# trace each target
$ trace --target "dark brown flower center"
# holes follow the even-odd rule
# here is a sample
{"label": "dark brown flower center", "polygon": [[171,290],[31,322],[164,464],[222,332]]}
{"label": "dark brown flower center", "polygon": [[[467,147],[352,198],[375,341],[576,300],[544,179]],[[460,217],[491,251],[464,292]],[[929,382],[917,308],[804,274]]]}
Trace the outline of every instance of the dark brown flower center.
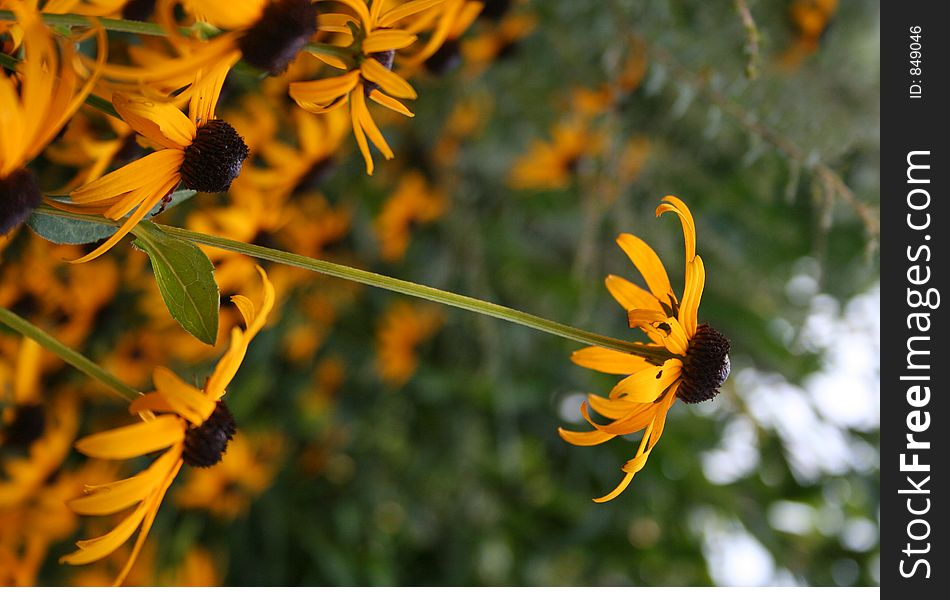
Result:
{"label": "dark brown flower center", "polygon": [[122,18],[129,20],[147,21],[153,13],[155,8],[155,0],[128,0],[122,8]]}
{"label": "dark brown flower center", "polygon": [[223,401],[219,401],[209,418],[198,427],[192,427],[187,430],[184,443],[183,458],[184,462],[190,466],[203,468],[212,466],[220,462],[229,442],[236,432],[236,424],[233,416]]}
{"label": "dark brown flower center", "polygon": [[46,417],[44,407],[38,404],[26,404],[16,406],[11,422],[3,429],[2,440],[4,446],[24,449],[27,448],[44,434],[46,427]]}
{"label": "dark brown flower center", "polygon": [[191,144],[185,151],[185,157],[180,171],[182,182],[186,188],[204,192],[216,193],[227,191],[231,183],[240,173],[243,161],[247,158],[249,150],[243,139],[229,123],[219,119],[209,121],[198,128],[195,138]]}
{"label": "dark brown flower center", "polygon": [[690,342],[683,368],[683,379],[678,391],[679,398],[687,403],[697,403],[712,399],[719,393],[719,388],[729,375],[731,367],[729,357],[730,341],[718,331],[706,324],[700,324]]}
{"label": "dark brown flower center", "polygon": [[317,8],[308,0],[278,0],[267,4],[260,19],[238,42],[244,61],[272,75],[282,73],[315,33],[317,25]]}
{"label": "dark brown flower center", "polygon": [[0,178],[0,235],[5,234],[28,219],[41,200],[42,196],[36,180],[32,173],[24,168],[20,168],[4,178]]}
{"label": "dark brown flower center", "polygon": [[431,74],[442,76],[456,69],[462,63],[462,56],[459,42],[455,38],[444,42],[437,51],[425,61],[425,67]]}

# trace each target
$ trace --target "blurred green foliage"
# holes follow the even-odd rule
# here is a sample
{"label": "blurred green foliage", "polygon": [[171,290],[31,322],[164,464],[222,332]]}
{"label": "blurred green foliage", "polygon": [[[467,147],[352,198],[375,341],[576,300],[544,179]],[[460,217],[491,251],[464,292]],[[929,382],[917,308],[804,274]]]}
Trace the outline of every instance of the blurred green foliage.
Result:
{"label": "blurred green foliage", "polygon": [[[822,349],[798,345],[818,294],[843,304],[872,288],[879,277],[874,234],[843,195],[830,190],[822,168],[838,175],[857,200],[874,212],[878,203],[878,2],[842,2],[815,50],[794,67],[781,66],[782,55],[797,39],[787,0],[746,1],[759,33],[758,78],[747,79],[746,32],[732,2],[544,0],[516,7],[537,14],[537,28],[475,79],[456,74],[419,80],[414,120],[385,131],[398,156],[368,179],[353,152],[322,187],[332,202],[354,206],[355,220],[342,252],[384,273],[464,293],[618,337],[628,335],[624,314],[602,286],[607,273],[637,277],[613,240],[619,232],[632,231],[657,248],[675,282],[682,280],[682,233],[673,218],[654,219],[655,204],[667,193],[683,198],[693,210],[708,277],[699,316],[731,337],[733,370],[776,375],[793,387],[829,364]],[[848,522],[878,523],[878,470],[873,463],[802,475],[792,464],[795,450],[774,424],[757,417],[756,402],[733,377],[718,400],[700,407],[674,406],[664,437],[645,468],[621,497],[601,506],[589,500],[613,488],[636,443],[619,439],[589,449],[570,446],[557,437],[557,426],[577,427],[576,393],[606,393],[616,379],[572,365],[573,343],[485,318],[448,310],[445,328],[421,349],[419,371],[400,389],[382,384],[374,370],[374,323],[393,296],[368,289],[346,307],[316,356],[300,365],[282,362],[277,344],[297,317],[291,308],[257,339],[228,396],[243,431],[277,428],[288,440],[288,452],[274,484],[235,522],[165,504],[153,530],[163,560],[173,562],[197,541],[219,556],[229,585],[708,585],[725,580],[715,577],[716,524],[751,534],[774,561],[769,581],[813,585],[876,584],[878,543],[848,541]],[[643,135],[651,144],[645,168],[611,203],[597,202],[605,160],[583,164],[574,183],[561,191],[514,191],[506,184],[512,164],[572,110],[568,94],[577,86],[595,87],[614,78],[621,60],[640,42],[646,45],[647,75],[606,117],[613,140]],[[451,205],[443,220],[416,231],[405,260],[395,265],[372,263],[372,219],[401,171],[419,167],[450,189]],[[491,98],[483,131],[464,142],[452,166],[435,166],[430,154],[457,102]],[[727,483],[710,481],[703,457],[730,441],[736,421],[753,424],[752,466]],[[324,415],[305,415],[298,400],[313,384],[312,369],[326,355],[343,358],[346,380]],[[815,522],[796,533],[776,527],[775,510],[782,501],[810,507]],[[878,448],[878,428],[830,424],[853,446]],[[815,284],[805,299],[789,292],[789,282],[804,270]],[[315,446],[325,454],[320,469],[305,468],[301,457]],[[741,554],[726,554],[733,570],[753,569]],[[342,283],[321,278],[318,288]]]}

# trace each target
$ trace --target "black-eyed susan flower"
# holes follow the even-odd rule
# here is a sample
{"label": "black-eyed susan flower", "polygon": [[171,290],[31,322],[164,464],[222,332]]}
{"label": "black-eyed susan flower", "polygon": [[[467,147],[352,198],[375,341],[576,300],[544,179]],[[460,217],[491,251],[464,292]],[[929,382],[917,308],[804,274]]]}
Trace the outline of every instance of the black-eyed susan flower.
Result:
{"label": "black-eyed susan flower", "polygon": [[415,115],[397,99],[415,99],[418,95],[407,81],[392,71],[397,51],[414,43],[418,37],[409,31],[394,27],[399,21],[442,3],[446,0],[414,0],[400,4],[380,0],[371,4],[365,0],[340,0],[340,3],[351,9],[355,15],[344,13],[321,14],[319,30],[336,34],[339,38],[334,45],[353,50],[354,64],[349,64],[336,56],[314,53],[317,57],[332,67],[348,71],[342,75],[311,81],[292,83],[289,88],[289,95],[304,109],[317,114],[348,105],[354,136],[365,161],[368,175],[373,173],[374,165],[367,138],[390,160],[394,154],[373,119],[367,105],[367,98],[385,107],[409,117]]}
{"label": "black-eyed susan flower", "polygon": [[128,65],[108,64],[101,72],[113,90],[150,89],[161,94],[167,94],[191,82],[196,75],[207,77],[221,70],[227,73],[240,59],[269,74],[282,73],[316,31],[317,8],[308,0],[242,0],[236,3],[225,0],[185,0],[180,3],[183,9],[197,20],[224,31],[208,40],[182,36],[174,19],[175,0],[160,0],[156,5],[156,18],[166,29],[173,54],[153,48],[136,47],[129,50],[135,64]]}
{"label": "black-eyed susan flower", "polygon": [[215,118],[215,109],[226,69],[219,69],[215,75],[198,79],[191,97],[188,117],[172,104],[141,98],[132,98],[120,93],[113,95],[113,104],[123,120],[158,150],[73,191],[68,202],[49,201],[54,205],[67,211],[84,214],[99,214],[117,221],[128,216],[123,224],[97,249],[75,262],[85,262],[100,256],[117,243],[181,183],[188,189],[214,193],[227,191],[239,172],[249,151],[241,136],[225,121]]}
{"label": "black-eyed susan flower", "polygon": [[145,470],[130,478],[104,485],[88,486],[85,494],[69,503],[71,509],[82,515],[108,515],[136,506],[133,511],[105,535],[78,542],[79,550],[61,558],[61,562],[76,565],[91,563],[109,555],[126,542],[138,528],[139,534],[130,557],[116,579],[116,584],[121,584],[139,553],[163,499],[182,466],[209,467],[219,462],[236,430],[234,419],[222,398],[243,360],[250,342],[263,327],[274,302],[274,289],[263,270],[258,268],[263,284],[262,302],[257,307],[245,296],[233,296],[232,300],[244,318],[246,329],[232,328],[230,345],[201,390],[189,385],[168,369],[161,367],[154,369],[153,378],[156,390],[141,396],[130,404],[130,411],[139,415],[143,422],[88,436],[76,442],[76,449],[90,457],[114,460],[124,460],[164,450]]}
{"label": "black-eyed susan flower", "polygon": [[18,36],[22,41],[24,60],[18,64],[17,72],[9,75],[0,69],[0,235],[5,234],[25,221],[43,199],[37,181],[26,165],[47,146],[82,104],[95,82],[95,75],[105,59],[105,32],[100,29],[98,65],[89,80],[80,87],[73,66],[74,52],[69,44],[62,44],[59,52],[50,32],[42,22],[33,3],[12,3],[18,23]]}
{"label": "black-eyed susan flower", "polygon": [[[662,434],[669,409],[677,398],[691,404],[713,399],[730,371],[728,339],[708,325],[698,323],[697,315],[705,280],[703,261],[696,253],[695,225],[688,207],[676,197],[666,196],[657,209],[657,216],[673,211],[680,219],[685,239],[685,285],[681,300],[674,294],[664,266],[652,248],[639,238],[630,234],[619,235],[617,242],[643,276],[649,291],[618,276],[608,276],[606,283],[609,292],[627,312],[630,328],[640,328],[652,340],[647,346],[666,350],[674,356],[660,364],[633,354],[597,347],[589,347],[575,352],[571,359],[579,365],[609,374],[626,375],[605,398],[591,394],[581,410],[584,417],[595,429],[586,433],[558,429],[562,438],[574,445],[587,446],[599,444],[618,436],[644,431],[636,455],[622,467],[625,476],[613,491],[594,501],[606,502],[620,494],[643,467]],[[612,422],[605,425],[595,422],[588,413],[591,408]]]}

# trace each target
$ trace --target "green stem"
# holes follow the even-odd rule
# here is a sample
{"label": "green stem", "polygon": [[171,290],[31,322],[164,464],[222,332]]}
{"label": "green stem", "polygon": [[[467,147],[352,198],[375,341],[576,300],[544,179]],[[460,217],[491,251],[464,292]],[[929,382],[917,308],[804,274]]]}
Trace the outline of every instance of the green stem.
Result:
{"label": "green stem", "polygon": [[[110,31],[131,33],[143,35],[158,36],[168,36],[167,32],[160,24],[124,19],[99,18],[94,20],[81,15],[73,14],[55,14],[43,13],[42,18],[45,23],[52,26],[81,27],[93,27],[96,20],[105,29]],[[14,11],[9,10],[0,10],[0,21],[17,21]],[[191,29],[182,27],[182,32],[187,34]]]}
{"label": "green stem", "polygon": [[[157,225],[167,234],[178,239],[238,253],[257,258],[412,296],[504,320],[578,342],[637,355],[659,364],[675,355],[663,349],[651,348],[638,344],[594,333],[493,303],[363,270],[322,260],[297,255],[291,253],[170,226]],[[37,213],[114,226],[115,222],[98,216],[74,214],[44,206],[37,209]]]}
{"label": "green stem", "polygon": [[57,355],[64,361],[90,377],[99,381],[114,391],[119,395],[129,401],[134,400],[140,395],[138,391],[130,387],[108,372],[81,354],[66,346],[52,336],[5,308],[0,307],[0,323],[4,324],[26,337],[31,338],[44,348]]}

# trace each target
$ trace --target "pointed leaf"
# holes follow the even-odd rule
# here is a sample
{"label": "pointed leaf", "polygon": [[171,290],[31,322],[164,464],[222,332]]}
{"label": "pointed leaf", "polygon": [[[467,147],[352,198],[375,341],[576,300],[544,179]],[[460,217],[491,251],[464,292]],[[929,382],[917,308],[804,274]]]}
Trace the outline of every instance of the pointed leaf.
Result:
{"label": "pointed leaf", "polygon": [[170,313],[183,328],[202,342],[213,346],[217,336],[220,297],[218,287],[213,275],[214,267],[205,254],[193,243],[171,238],[150,222],[140,222],[134,230],[137,239],[135,244],[149,255],[157,283],[163,299]]}

